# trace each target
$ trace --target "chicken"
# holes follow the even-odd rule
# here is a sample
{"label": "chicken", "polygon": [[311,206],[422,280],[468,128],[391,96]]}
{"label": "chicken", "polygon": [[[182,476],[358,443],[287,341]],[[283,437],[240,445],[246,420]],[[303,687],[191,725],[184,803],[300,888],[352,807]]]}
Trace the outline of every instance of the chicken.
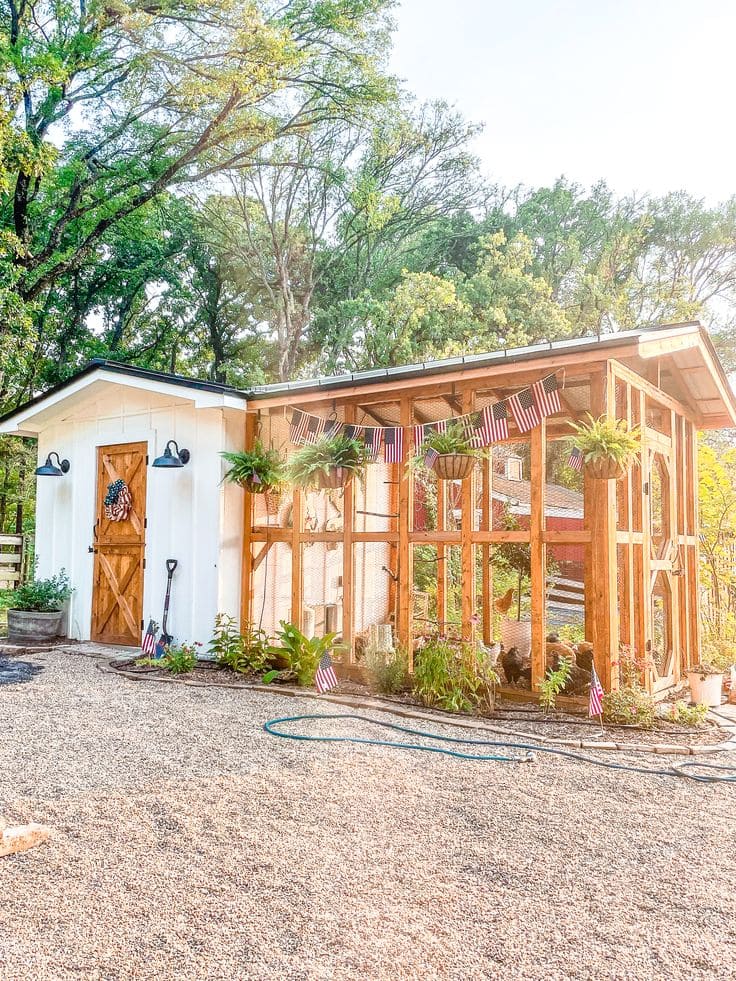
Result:
{"label": "chicken", "polygon": [[553,668],[553,670],[557,670],[561,658],[565,658],[570,664],[576,664],[576,655],[573,647],[558,640],[553,642],[548,639],[546,645],[546,659],[547,665]]}
{"label": "chicken", "polygon": [[497,611],[502,614],[505,615],[509,610],[513,601],[514,595],[514,589],[510,588],[506,593],[494,601],[494,606]]}
{"label": "chicken", "polygon": [[507,651],[502,650],[500,657],[501,664],[507,682],[515,685],[522,676],[525,665],[524,660],[517,647],[513,646]]}
{"label": "chicken", "polygon": [[576,646],[576,662],[579,667],[586,671],[590,675],[593,663],[593,648],[592,644],[586,641],[581,641]]}

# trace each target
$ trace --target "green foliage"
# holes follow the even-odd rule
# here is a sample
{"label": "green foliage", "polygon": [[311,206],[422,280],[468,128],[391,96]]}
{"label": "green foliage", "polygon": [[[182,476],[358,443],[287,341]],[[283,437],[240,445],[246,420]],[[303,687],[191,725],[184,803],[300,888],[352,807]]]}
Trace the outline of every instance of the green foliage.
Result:
{"label": "green foliage", "polygon": [[309,488],[317,486],[321,475],[326,475],[336,468],[342,468],[360,477],[369,461],[369,453],[363,441],[342,434],[326,438],[314,444],[304,446],[289,461],[287,472],[289,481],[298,487]]}
{"label": "green foliage", "polygon": [[395,651],[390,653],[378,651],[371,652],[365,659],[364,664],[371,683],[379,691],[386,694],[397,694],[405,690],[408,686],[408,664],[406,652],[398,646]]}
{"label": "green foliage", "polygon": [[571,670],[571,661],[561,656],[557,669],[548,668],[545,678],[539,684],[539,703],[545,714],[555,709],[557,696],[563,691],[570,678]]}
{"label": "green foliage", "polygon": [[453,712],[492,712],[495,696],[495,689],[500,679],[491,666],[487,652],[481,647],[467,643],[456,644],[441,638],[435,638],[428,642],[416,655],[413,678],[413,693],[425,705]]}
{"label": "green foliage", "polygon": [[167,647],[164,655],[160,658],[151,662],[163,668],[172,674],[176,675],[189,673],[194,669],[197,663],[196,645],[180,644],[182,645],[171,645]]}
{"label": "green foliage", "polygon": [[613,420],[603,416],[595,419],[588,413],[588,423],[569,423],[576,433],[571,443],[582,452],[585,464],[603,458],[611,459],[623,467],[629,467],[636,459],[640,451],[640,432],[638,427],[630,428],[625,419]]}
{"label": "green foliage", "polygon": [[635,725],[647,729],[652,728],[656,720],[655,704],[651,695],[638,685],[622,687],[618,690],[604,693],[602,700],[604,720],[612,724],[629,725]]}
{"label": "green foliage", "polygon": [[43,580],[30,580],[22,584],[11,593],[10,609],[31,612],[56,612],[62,609],[64,604],[69,598],[73,592],[68,575],[63,568],[57,575]]}
{"label": "green foliage", "polygon": [[254,476],[259,479],[255,482],[265,488],[279,488],[286,480],[286,466],[279,452],[274,449],[265,449],[259,439],[250,451],[230,452],[223,452],[219,454],[231,465],[225,477],[228,481],[242,485],[253,482]]}
{"label": "green foliage", "polygon": [[250,624],[246,624],[242,632],[238,630],[235,617],[220,613],[216,615],[213,635],[208,646],[209,653],[215,656],[218,665],[238,673],[260,673],[264,671],[270,659],[270,648],[265,632]]}
{"label": "green foliage", "polygon": [[736,538],[736,448],[730,445],[716,446],[701,436],[698,451],[698,477],[700,532],[700,570],[703,600],[699,609],[702,628],[702,645],[701,658],[725,670],[736,661],[736,566],[733,560],[733,543]]}
{"label": "green foliage", "polygon": [[427,433],[417,454],[410,464],[412,468],[423,466],[425,457],[428,450],[433,449],[439,454],[463,454],[478,457],[483,456],[487,451],[481,448],[475,448],[459,423],[448,422],[445,432],[433,431]]}
{"label": "green foliage", "polygon": [[295,676],[299,685],[304,687],[313,686],[317,668],[323,655],[330,652],[334,645],[335,633],[330,633],[322,637],[307,638],[295,625],[284,621],[280,621],[281,630],[276,634],[281,644],[271,648],[271,653],[282,656],[287,662],[288,668]]}
{"label": "green foliage", "polygon": [[687,727],[700,727],[706,725],[706,720],[709,710],[708,706],[701,704],[690,705],[680,699],[670,706],[666,718],[672,722]]}

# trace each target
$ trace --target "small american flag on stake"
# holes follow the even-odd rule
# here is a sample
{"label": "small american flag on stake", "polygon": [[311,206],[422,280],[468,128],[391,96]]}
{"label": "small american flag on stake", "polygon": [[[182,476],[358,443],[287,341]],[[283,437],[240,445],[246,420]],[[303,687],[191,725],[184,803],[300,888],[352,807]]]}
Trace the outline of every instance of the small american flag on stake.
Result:
{"label": "small american flag on stake", "polygon": [[591,665],[591,672],[590,693],[589,700],[589,717],[599,716],[602,718],[603,707],[602,702],[604,692],[594,665]]}
{"label": "small american flag on stake", "polygon": [[424,459],[424,466],[429,469],[433,467],[436,460],[438,459],[439,455],[438,451],[432,447],[428,447],[425,454]]}
{"label": "small american flag on stake", "polygon": [[561,411],[561,405],[559,393],[559,386],[555,374],[550,374],[539,381],[535,382],[532,386],[532,393],[537,407],[541,416],[546,417]]}
{"label": "small american flag on stake", "polygon": [[154,652],[156,643],[155,640],[155,636],[157,629],[157,625],[153,619],[149,620],[147,629],[142,642],[141,649],[143,654],[150,658]]}
{"label": "small american flag on stake", "polygon": [[577,471],[582,472],[584,460],[582,451],[577,447],[573,447],[568,458],[568,466]]}
{"label": "small american flag on stake", "polygon": [[315,685],[319,693],[325,693],[337,687],[338,682],[329,653],[325,652],[322,656],[318,665],[315,677]]}
{"label": "small american flag on stake", "polygon": [[534,398],[530,389],[525,389],[508,398],[508,403],[517,426],[520,432],[524,433],[529,431],[540,424],[541,420],[535,402]]}

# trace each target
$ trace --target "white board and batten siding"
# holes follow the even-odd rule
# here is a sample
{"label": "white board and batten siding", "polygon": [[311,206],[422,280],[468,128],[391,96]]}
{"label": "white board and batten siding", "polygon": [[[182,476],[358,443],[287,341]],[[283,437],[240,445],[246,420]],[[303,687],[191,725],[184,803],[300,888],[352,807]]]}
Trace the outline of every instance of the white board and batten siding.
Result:
{"label": "white board and batten siding", "polygon": [[[115,378],[103,385],[96,383],[67,402],[59,402],[54,413],[45,413],[39,434],[38,457],[41,463],[52,450],[69,459],[72,469],[63,478],[38,478],[36,546],[39,576],[46,577],[65,567],[75,588],[69,611],[68,633],[73,639],[88,640],[91,626],[94,534],[97,450],[99,446],[144,441],[148,448],[146,515],[147,519],[143,609],[146,623],[150,617],[161,623],[166,581],[165,560],[175,558],[179,563],[173,580],[168,629],[177,641],[208,641],[217,611],[239,616],[243,519],[243,495],[241,489],[222,480],[225,468],[220,452],[243,448],[245,404],[225,404],[227,400],[194,395],[186,389],[154,391],[143,385]],[[151,468],[152,459],[162,454],[169,438],[191,451],[191,461],[181,469]]]}

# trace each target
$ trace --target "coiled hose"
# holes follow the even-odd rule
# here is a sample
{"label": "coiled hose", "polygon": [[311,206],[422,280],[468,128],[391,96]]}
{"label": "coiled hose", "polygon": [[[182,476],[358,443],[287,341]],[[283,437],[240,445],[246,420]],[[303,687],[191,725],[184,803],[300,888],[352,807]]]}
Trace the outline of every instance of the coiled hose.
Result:
{"label": "coiled hose", "polygon": [[[701,783],[736,783],[736,767],[697,761],[691,761],[660,767],[643,767],[605,761],[567,750],[531,743],[468,739],[431,733],[352,713],[320,713],[282,717],[269,720],[262,726],[269,735],[285,739],[306,742],[351,743],[435,753],[465,760],[518,763],[534,761],[533,753],[545,753],[612,770],[643,774],[660,777],[682,777]],[[438,745],[425,745],[414,742],[367,738],[355,736],[314,735],[280,731],[284,727],[297,723],[330,720],[353,720],[410,736],[456,746],[493,747],[497,749],[525,751],[525,755],[508,755],[504,753],[469,753]],[[690,772],[693,768],[710,771],[710,773]]]}

